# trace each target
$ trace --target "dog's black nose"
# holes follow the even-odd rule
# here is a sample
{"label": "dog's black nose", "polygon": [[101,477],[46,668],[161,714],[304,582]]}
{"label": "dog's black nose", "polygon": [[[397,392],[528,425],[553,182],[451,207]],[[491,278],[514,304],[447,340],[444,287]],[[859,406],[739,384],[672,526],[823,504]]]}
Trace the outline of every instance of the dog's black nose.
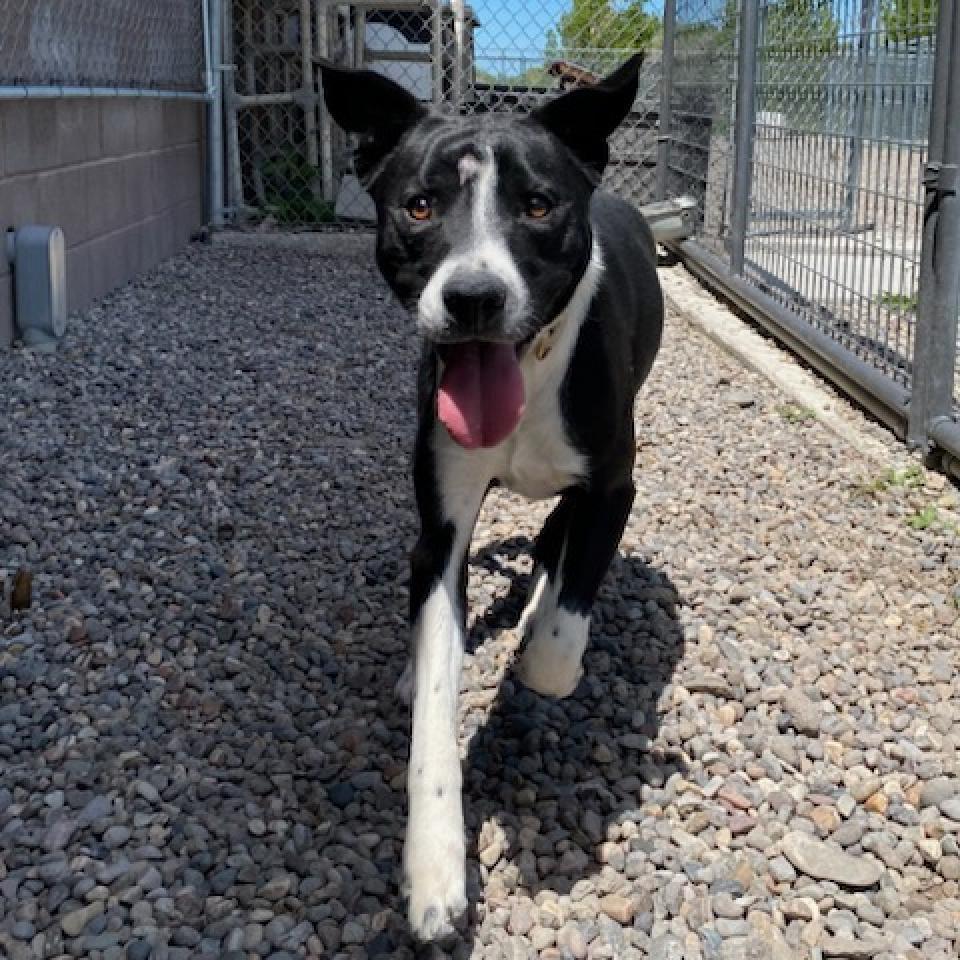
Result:
{"label": "dog's black nose", "polygon": [[451,321],[451,331],[464,336],[481,338],[500,333],[507,296],[506,286],[497,276],[487,273],[476,272],[472,273],[455,273],[445,284],[443,290],[443,302]]}

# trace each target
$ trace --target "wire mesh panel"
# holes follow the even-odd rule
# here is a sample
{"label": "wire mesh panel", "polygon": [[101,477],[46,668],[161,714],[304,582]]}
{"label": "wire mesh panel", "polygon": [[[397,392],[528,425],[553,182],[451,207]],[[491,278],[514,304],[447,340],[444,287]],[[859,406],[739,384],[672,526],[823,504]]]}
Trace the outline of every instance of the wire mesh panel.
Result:
{"label": "wire mesh panel", "polygon": [[697,235],[701,242],[719,252],[724,251],[729,230],[732,165],[733,112],[738,26],[738,5],[730,0],[677,0],[674,48],[673,80],[670,92],[671,120],[666,196],[691,195],[697,202]]}
{"label": "wire mesh panel", "polygon": [[762,0],[760,10],[750,218],[745,248],[746,275],[791,309],[905,386],[910,379],[922,226],[923,179],[934,54],[935,6],[910,0]]}
{"label": "wire mesh panel", "polygon": [[135,0],[0,0],[0,86],[35,87],[57,86],[125,88],[129,89],[198,92],[204,89],[203,15],[200,0],[152,0],[148,4]]}
{"label": "wire mesh panel", "polygon": [[280,225],[369,223],[373,216],[372,203],[352,173],[352,143],[327,118],[319,92],[318,59],[374,69],[400,82],[423,101],[445,111],[466,115],[493,110],[529,110],[549,96],[576,85],[595,82],[634,52],[649,49],[634,110],[612,142],[607,185],[638,203],[653,197],[660,92],[659,21],[639,3],[610,0],[544,0],[529,5],[498,0],[480,0],[468,6],[460,0],[355,0],[350,4],[319,0],[229,0],[228,34],[233,52],[233,93],[228,108],[231,205],[240,219],[259,218]]}

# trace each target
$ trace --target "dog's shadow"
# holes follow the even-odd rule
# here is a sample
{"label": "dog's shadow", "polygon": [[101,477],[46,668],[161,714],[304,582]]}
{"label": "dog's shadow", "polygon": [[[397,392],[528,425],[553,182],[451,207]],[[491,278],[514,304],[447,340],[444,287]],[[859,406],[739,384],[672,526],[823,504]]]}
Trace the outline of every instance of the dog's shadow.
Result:
{"label": "dog's shadow", "polygon": [[[468,939],[486,912],[504,904],[509,893],[520,892],[532,898],[545,889],[561,895],[600,871],[606,861],[623,873],[624,843],[642,817],[644,786],[661,787],[673,772],[684,770],[682,761],[654,747],[662,711],[661,696],[683,652],[683,633],[678,614],[680,597],[668,577],[640,557],[620,552],[612,565],[594,605],[590,643],[584,662],[584,675],[571,698],[556,701],[527,690],[513,676],[513,664],[506,670],[494,700],[471,734],[464,770],[464,806],[468,837],[468,897],[472,906]],[[515,573],[514,560],[532,549],[526,537],[490,544],[473,557],[471,567],[512,578],[511,589],[480,614],[470,633],[470,650],[481,653],[519,621],[530,577]],[[466,726],[470,736],[471,718],[468,703]]]}

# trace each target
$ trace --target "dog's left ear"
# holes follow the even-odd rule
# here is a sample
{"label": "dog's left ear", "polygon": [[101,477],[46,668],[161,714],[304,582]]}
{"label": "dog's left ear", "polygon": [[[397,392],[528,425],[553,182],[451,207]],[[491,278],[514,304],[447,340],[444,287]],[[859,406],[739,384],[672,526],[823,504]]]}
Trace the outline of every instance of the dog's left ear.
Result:
{"label": "dog's left ear", "polygon": [[403,87],[386,77],[371,70],[357,70],[340,68],[326,63],[319,63],[322,74],[324,100],[333,119],[345,130],[366,137],[357,154],[357,172],[361,180],[366,180],[380,161],[394,148],[405,133],[428,114],[428,109]]}
{"label": "dog's left ear", "polygon": [[609,159],[608,139],[629,113],[637,96],[640,68],[644,60],[644,53],[634,55],[612,73],[594,85],[580,87],[561,95],[533,111],[531,116],[561,140],[592,172],[601,175]]}

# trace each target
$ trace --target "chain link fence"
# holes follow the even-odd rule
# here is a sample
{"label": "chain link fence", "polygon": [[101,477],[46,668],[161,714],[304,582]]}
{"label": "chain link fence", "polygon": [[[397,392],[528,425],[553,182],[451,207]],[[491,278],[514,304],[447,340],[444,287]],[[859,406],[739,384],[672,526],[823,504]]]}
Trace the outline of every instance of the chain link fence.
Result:
{"label": "chain link fence", "polygon": [[49,95],[49,88],[87,88],[152,92],[197,93],[205,90],[203,0],[68,0],[0,0],[0,89],[16,91],[18,95]]}
{"label": "chain link fence", "polygon": [[558,91],[596,80],[639,49],[648,51],[635,108],[615,138],[607,179],[610,186],[639,203],[652,198],[655,177],[660,80],[660,22],[639,4],[600,2],[512,4],[497,0],[479,0],[475,3],[401,0],[336,3],[325,0],[227,0],[230,66],[227,97],[228,203],[236,219],[287,226],[368,223],[373,219],[372,204],[352,173],[352,144],[327,118],[319,93],[318,59],[375,69],[403,84],[423,101],[462,115],[505,109],[527,111]]}

